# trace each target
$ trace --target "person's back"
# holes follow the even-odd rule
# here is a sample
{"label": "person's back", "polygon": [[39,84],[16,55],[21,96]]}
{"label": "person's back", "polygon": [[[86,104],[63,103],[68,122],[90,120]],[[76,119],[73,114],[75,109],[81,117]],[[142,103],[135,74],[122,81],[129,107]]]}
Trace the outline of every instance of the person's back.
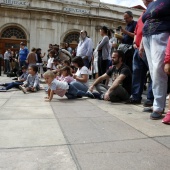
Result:
{"label": "person's back", "polygon": [[36,60],[37,62],[36,57],[36,56],[35,52],[32,52],[28,54],[27,61],[29,65],[32,64],[36,64]]}

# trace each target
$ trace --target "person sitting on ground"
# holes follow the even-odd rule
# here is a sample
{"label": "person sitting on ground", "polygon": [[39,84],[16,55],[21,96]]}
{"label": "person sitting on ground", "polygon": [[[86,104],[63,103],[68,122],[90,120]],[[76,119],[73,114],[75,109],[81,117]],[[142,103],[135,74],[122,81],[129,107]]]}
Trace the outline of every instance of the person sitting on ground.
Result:
{"label": "person sitting on ground", "polygon": [[56,94],[61,97],[65,96],[64,95],[69,99],[75,99],[79,96],[83,97],[84,96],[88,97],[93,98],[93,96],[90,92],[86,92],[79,90],[74,86],[66,82],[62,81],[58,81],[55,77],[54,73],[52,71],[48,71],[46,72],[45,72],[43,76],[44,76],[45,81],[48,85],[48,95],[49,96],[45,97],[45,101],[49,102],[53,99],[53,95]]}
{"label": "person sitting on ground", "polygon": [[[106,100],[106,101],[117,102],[125,101],[129,99],[131,94],[131,85],[132,77],[131,72],[128,66],[125,65],[123,61],[124,61],[124,55],[123,51],[119,50],[117,50],[113,52],[112,57],[112,62],[113,66],[103,75],[96,79],[96,80],[89,89],[89,91],[93,92],[94,87],[96,87],[96,90],[100,93],[94,93],[92,94],[96,97],[95,98]],[[112,82],[111,88],[105,85],[99,83],[109,78],[112,78],[113,84]]]}
{"label": "person sitting on ground", "polygon": [[88,68],[84,65],[84,62],[82,58],[81,57],[77,57],[73,59],[72,62],[74,66],[74,67],[78,68],[77,72],[73,75],[73,79],[74,77],[75,81],[70,83],[75,86],[78,89],[82,91],[87,92],[88,90],[88,86],[89,86],[88,82],[89,72]]}
{"label": "person sitting on ground", "polygon": [[[168,42],[168,43],[166,51],[166,53],[165,62],[164,60],[165,65],[164,69],[165,73],[168,73],[166,74],[170,75],[170,36]],[[170,99],[169,100],[169,104],[168,111],[164,118],[163,117],[162,123],[169,124],[170,124]],[[170,91],[168,91],[169,93],[170,93]],[[170,94],[169,95],[170,98]]]}
{"label": "person sitting on ground", "polygon": [[65,66],[59,71],[61,72],[61,76],[57,76],[56,79],[60,81],[65,81],[63,82],[71,83],[73,80],[74,82],[74,80],[73,76],[71,72],[71,68],[67,66]]}
{"label": "person sitting on ground", "polygon": [[18,76],[18,81],[13,82],[9,83],[6,83],[0,84],[0,86],[4,86],[4,88],[2,88],[1,87],[0,92],[5,92],[10,89],[15,88],[19,88],[19,85],[23,85],[23,82],[26,81],[28,75],[27,71],[27,67],[26,66],[22,66],[22,73],[23,73],[19,78]]}
{"label": "person sitting on ground", "polygon": [[28,72],[29,74],[26,81],[24,81],[22,86],[20,85],[19,87],[23,92],[24,93],[28,92],[26,91],[34,92],[38,91],[40,88],[39,80],[38,71],[38,67],[35,65],[31,65],[30,67],[29,65]]}

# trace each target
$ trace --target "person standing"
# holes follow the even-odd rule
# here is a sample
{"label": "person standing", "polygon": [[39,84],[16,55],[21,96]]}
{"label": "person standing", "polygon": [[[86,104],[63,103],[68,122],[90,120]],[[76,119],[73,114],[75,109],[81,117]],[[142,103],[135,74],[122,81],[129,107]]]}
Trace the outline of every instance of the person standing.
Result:
{"label": "person standing", "polygon": [[23,67],[21,66],[26,66],[27,65],[26,62],[27,56],[29,52],[28,48],[24,45],[26,44],[22,42],[20,44],[19,58],[20,69]]}
{"label": "person standing", "polygon": [[4,62],[5,68],[4,72],[5,74],[10,72],[10,62],[11,50],[10,49],[6,50],[6,52],[4,54]]}
{"label": "person standing", "polygon": [[[132,84],[132,96],[128,102],[126,103],[129,104],[140,104],[142,99],[142,95],[146,79],[146,75],[148,70],[148,64],[145,52],[140,50],[139,52],[139,48],[141,43],[142,37],[143,24],[142,19],[143,13],[140,17],[137,23],[135,30],[135,35],[133,45],[135,52],[133,58],[133,65]],[[151,107],[153,104],[154,96],[153,98],[152,85],[152,79],[149,84],[148,90],[147,99],[144,104],[145,107]],[[154,0],[143,0],[143,2],[145,5],[146,7]]]}
{"label": "person standing", "polygon": [[142,18],[144,24],[143,33],[143,39],[142,39],[148,62],[149,66],[150,73],[152,80],[152,87],[154,96],[153,111],[150,116],[150,118],[154,120],[161,119],[165,108],[167,89],[168,76],[167,75],[164,71],[164,64],[165,52],[168,40],[170,33],[170,1],[164,0],[158,0],[151,3],[150,3],[147,9]]}
{"label": "person standing", "polygon": [[82,58],[84,62],[84,65],[88,68],[89,68],[89,64],[91,60],[92,56],[93,48],[92,44],[92,40],[91,39],[87,37],[87,32],[83,30],[80,33],[80,41],[77,48],[77,53],[76,55]]}
{"label": "person standing", "polygon": [[28,54],[27,59],[28,67],[31,65],[36,65],[37,59],[36,49],[34,48],[32,48],[30,53]]}
{"label": "person standing", "polygon": [[41,49],[42,48],[38,48],[36,51],[37,59],[37,65],[42,79],[43,77],[43,64],[42,59],[46,54],[45,52],[42,56]]}
{"label": "person standing", "polygon": [[[107,69],[109,68],[110,56],[111,47],[110,46],[109,41],[111,34],[110,30],[105,26],[103,26],[100,30],[100,35],[102,36],[102,40],[99,43],[97,47],[98,53],[98,76],[101,76],[106,73]],[[105,82],[106,81],[102,82],[105,83]]]}
{"label": "person standing", "polygon": [[71,48],[69,43],[65,43],[65,48],[64,49],[68,51],[68,53],[69,51],[71,55],[72,53],[72,48]]}
{"label": "person standing", "polygon": [[[122,44],[120,44],[118,49],[123,50],[125,53],[125,64],[129,66],[129,67],[132,72],[132,63],[134,52],[134,50],[132,46],[133,46],[134,37],[134,33],[136,26],[137,22],[133,20],[133,13],[130,11],[126,11],[124,14],[124,19],[127,25],[126,26],[124,30],[121,26],[120,29],[120,30],[123,34],[123,37],[121,41]],[[127,48],[128,50],[126,51],[125,49]]]}

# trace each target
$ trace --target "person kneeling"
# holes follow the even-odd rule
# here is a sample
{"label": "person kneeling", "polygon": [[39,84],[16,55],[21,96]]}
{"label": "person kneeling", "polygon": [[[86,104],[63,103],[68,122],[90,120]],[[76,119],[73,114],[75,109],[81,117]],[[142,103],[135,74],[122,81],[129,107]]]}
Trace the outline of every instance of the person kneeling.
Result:
{"label": "person kneeling", "polygon": [[49,102],[53,99],[53,95],[56,94],[61,97],[65,96],[64,95],[69,99],[75,99],[79,96],[84,96],[92,98],[94,98],[94,97],[91,92],[86,92],[79,90],[74,86],[73,85],[66,82],[57,80],[55,77],[54,73],[52,71],[49,71],[45,72],[43,76],[44,76],[45,81],[48,85],[48,96],[44,98],[46,99],[45,101]]}
{"label": "person kneeling", "polygon": [[[96,79],[96,80],[89,89],[95,97],[96,98],[103,100],[114,102],[118,102],[125,101],[129,99],[131,94],[131,87],[132,77],[131,72],[128,66],[124,64],[124,54],[121,50],[117,50],[113,52],[112,57],[112,62],[113,66],[103,75]],[[112,78],[113,84],[109,87],[105,85],[99,83],[103,82],[101,81],[108,79],[108,78]],[[96,90],[100,93],[93,92],[94,87],[96,87]]]}

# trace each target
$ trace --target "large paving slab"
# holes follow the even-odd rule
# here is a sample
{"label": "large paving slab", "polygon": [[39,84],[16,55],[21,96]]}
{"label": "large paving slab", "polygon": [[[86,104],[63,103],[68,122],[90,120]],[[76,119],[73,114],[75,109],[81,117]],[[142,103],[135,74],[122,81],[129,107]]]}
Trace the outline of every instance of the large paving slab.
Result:
{"label": "large paving slab", "polygon": [[[110,117],[110,115],[104,111],[101,110],[100,114],[104,115],[105,113],[105,118],[104,116],[100,117],[88,117],[89,115],[88,111],[89,109],[88,105],[88,101],[86,101],[87,105],[84,111],[84,115],[78,114],[77,118],[69,117],[62,118],[62,112],[58,112],[58,111],[57,107],[52,105],[55,114],[59,120],[61,126],[65,135],[66,135],[68,140],[71,144],[80,143],[101,142],[111,141],[129,139],[141,138],[145,138],[147,137],[130,126],[125,123],[114,117]],[[74,111],[74,107],[70,107],[69,112],[66,114],[70,115],[69,114]],[[93,114],[93,110],[89,113]],[[82,112],[81,109],[80,112]],[[87,113],[87,118],[86,116]]]}
{"label": "large paving slab", "polygon": [[3,119],[9,119],[7,120],[12,119],[55,119],[55,117],[51,108],[49,107],[43,107],[43,110],[42,107],[27,107],[27,108],[20,106],[22,107],[11,107],[5,106],[7,107],[1,107],[0,112],[0,120]]}
{"label": "large paving slab", "polygon": [[59,146],[55,147],[45,147],[33,148],[17,149],[5,150],[7,149],[1,150],[0,151],[0,169],[3,170],[77,170],[76,166],[73,159],[70,154],[69,149],[65,146]]}
{"label": "large paving slab", "polygon": [[165,136],[163,137],[155,137],[154,139],[163,145],[169,148],[170,150],[170,136]]}
{"label": "large paving slab", "polygon": [[170,136],[170,127],[165,125],[161,123],[161,120],[158,120],[154,121],[150,119],[150,113],[146,113],[142,112],[143,108],[141,105],[137,106],[138,105],[128,105],[121,103],[114,103],[106,102],[98,100],[87,100],[92,103],[101,109],[105,111],[122,121],[125,122],[134,128],[141,132],[150,137],[163,136]]}
{"label": "large paving slab", "polygon": [[89,107],[87,103],[85,104],[87,105],[78,105],[76,106],[68,105],[65,107],[62,105],[56,105],[55,103],[51,103],[51,106],[52,104],[54,110],[58,110],[55,112],[58,118],[77,118],[81,117],[79,118],[85,117],[83,118],[90,117],[104,117],[108,116],[112,117],[113,116],[109,114],[105,114],[108,113],[104,111],[94,105],[89,104]]}
{"label": "large paving slab", "polygon": [[36,99],[32,97],[30,98],[25,97],[28,95],[25,95],[23,99],[23,97],[21,98],[11,98],[6,102],[4,106],[7,107],[42,107],[43,110],[43,107],[49,107],[49,103],[48,102],[44,102],[44,99],[42,98],[36,98]]}
{"label": "large paving slab", "polygon": [[130,140],[110,142],[95,143],[85,144],[74,145],[72,146],[74,150],[76,156],[82,169],[83,170],[169,170],[170,168],[170,150],[166,148],[160,144],[151,139],[141,139],[139,140]]}
{"label": "large paving slab", "polygon": [[5,148],[30,147],[41,146],[62,145],[66,144],[66,143],[60,128],[58,124],[55,119],[41,119],[37,120],[35,119],[31,120],[27,120],[21,119],[23,120],[0,120],[0,133],[1,131],[0,138],[0,148]]}
{"label": "large paving slab", "polygon": [[8,100],[9,99],[0,98],[0,107],[4,105]]}

